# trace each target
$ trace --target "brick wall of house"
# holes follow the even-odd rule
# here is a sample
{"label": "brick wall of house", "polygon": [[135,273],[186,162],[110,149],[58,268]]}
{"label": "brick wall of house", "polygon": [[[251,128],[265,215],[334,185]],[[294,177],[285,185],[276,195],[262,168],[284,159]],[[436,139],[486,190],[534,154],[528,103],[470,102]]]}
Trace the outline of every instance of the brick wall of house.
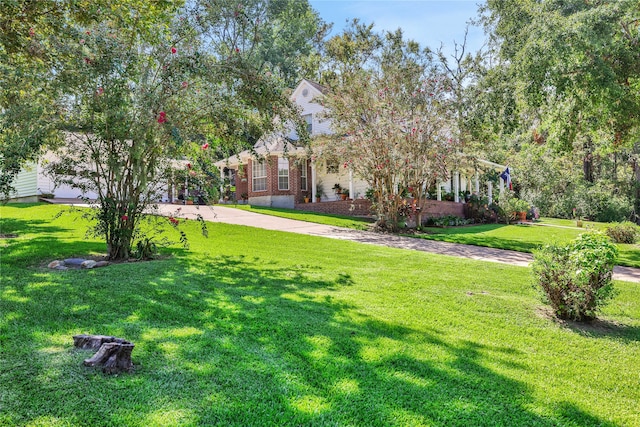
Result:
{"label": "brick wall of house", "polygon": [[371,209],[371,201],[364,199],[357,199],[359,200],[329,201],[317,203],[298,203],[295,208],[301,210],[313,212],[351,216],[371,216],[370,207]]}
{"label": "brick wall of house", "polygon": [[[307,190],[301,190],[301,165],[297,163],[294,159],[289,159],[289,190],[278,190],[278,156],[271,156],[266,160],[267,170],[267,178],[266,191],[253,192],[252,185],[253,185],[250,172],[247,181],[247,192],[250,197],[273,196],[294,196],[296,202],[302,202],[305,197],[311,197],[311,166],[307,163]],[[250,159],[247,166],[247,171],[251,171],[253,159]]]}
{"label": "brick wall of house", "polygon": [[[300,203],[296,204],[295,208],[301,210],[322,213],[343,215],[350,216],[371,216],[371,201],[364,199],[356,200],[334,201],[315,203]],[[439,217],[451,215],[464,218],[464,204],[446,201],[427,200],[425,204],[424,217]]]}

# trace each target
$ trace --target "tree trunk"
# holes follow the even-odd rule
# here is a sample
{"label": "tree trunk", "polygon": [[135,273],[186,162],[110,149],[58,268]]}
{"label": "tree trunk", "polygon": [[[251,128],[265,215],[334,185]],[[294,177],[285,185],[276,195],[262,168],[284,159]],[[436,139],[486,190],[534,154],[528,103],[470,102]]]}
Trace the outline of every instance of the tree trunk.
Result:
{"label": "tree trunk", "polygon": [[129,372],[133,369],[133,364],[131,360],[131,354],[135,345],[127,340],[110,336],[96,335],[77,335],[73,337],[74,341],[74,346],[81,349],[98,349],[94,356],[83,361],[85,366],[91,366],[102,365],[103,372],[112,374],[116,374],[124,371]]}

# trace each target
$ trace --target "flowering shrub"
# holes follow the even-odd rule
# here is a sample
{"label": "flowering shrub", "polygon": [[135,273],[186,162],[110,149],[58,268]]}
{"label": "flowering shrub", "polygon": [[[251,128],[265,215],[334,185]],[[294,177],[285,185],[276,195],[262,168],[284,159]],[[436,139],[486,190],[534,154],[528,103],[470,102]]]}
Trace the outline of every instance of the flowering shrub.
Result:
{"label": "flowering shrub", "polygon": [[534,253],[534,260],[532,267],[537,286],[543,290],[545,302],[549,303],[558,318],[579,321],[594,319],[599,308],[615,294],[611,279],[613,269],[617,255],[617,248],[605,235],[597,233],[586,233],[581,235],[569,244],[563,246],[547,245]]}

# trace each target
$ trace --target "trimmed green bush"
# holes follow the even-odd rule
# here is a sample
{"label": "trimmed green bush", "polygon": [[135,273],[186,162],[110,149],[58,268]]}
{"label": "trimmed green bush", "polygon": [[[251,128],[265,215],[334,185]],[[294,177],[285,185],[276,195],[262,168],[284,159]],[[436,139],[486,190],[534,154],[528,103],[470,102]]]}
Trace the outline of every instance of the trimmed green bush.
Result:
{"label": "trimmed green bush", "polygon": [[633,244],[637,241],[640,234],[640,227],[634,223],[626,221],[621,223],[615,224],[607,228],[605,231],[608,237],[615,243],[629,244]]}
{"label": "trimmed green bush", "polygon": [[537,286],[543,290],[545,302],[551,305],[556,316],[561,319],[580,321],[585,321],[594,319],[598,310],[615,294],[611,278],[617,255],[617,247],[602,233],[584,233],[566,245],[547,245],[534,252],[534,260],[532,267]]}

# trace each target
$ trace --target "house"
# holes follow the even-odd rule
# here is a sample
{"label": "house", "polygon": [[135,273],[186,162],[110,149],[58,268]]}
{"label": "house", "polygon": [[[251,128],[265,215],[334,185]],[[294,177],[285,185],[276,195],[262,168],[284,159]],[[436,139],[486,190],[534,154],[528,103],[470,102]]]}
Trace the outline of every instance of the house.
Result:
{"label": "house", "polygon": [[[244,193],[252,205],[293,208],[305,199],[314,202],[318,201],[316,195],[321,195],[321,201],[340,200],[340,195],[333,190],[335,185],[349,189],[349,198],[364,198],[367,185],[363,180],[355,180],[348,170],[340,168],[338,164],[328,164],[321,162],[312,162],[306,149],[296,143],[299,139],[294,130],[284,134],[271,134],[260,139],[251,150],[247,150],[215,164],[221,170],[221,177],[232,186],[235,186],[235,197],[239,200]],[[307,80],[302,80],[289,97],[299,108],[302,116],[307,124],[307,129],[312,137],[331,133],[330,122],[322,119],[320,114],[325,108],[313,101],[324,94],[325,88],[317,83]]]}
{"label": "house", "polygon": [[44,165],[52,159],[52,154],[49,153],[44,155],[40,161],[36,162],[29,162],[23,166],[13,182],[14,189],[9,196],[9,201],[15,203],[29,203],[36,202],[41,198],[46,198],[75,199],[82,196],[90,199],[94,199],[98,196],[94,193],[83,194],[78,190],[64,184],[60,185],[56,185],[49,175],[45,173],[45,169]]}
{"label": "house", "polygon": [[[306,149],[296,144],[298,138],[294,130],[286,134],[271,134],[260,139],[251,150],[247,150],[229,158],[215,163],[220,170],[221,176],[235,191],[235,200],[247,199],[251,205],[292,208],[301,206],[303,199],[313,203],[341,200],[341,194],[335,190],[339,188],[348,193],[348,199],[355,200],[364,199],[368,187],[365,181],[337,163],[329,163],[324,160],[316,160],[309,156]],[[300,109],[302,117],[305,118],[311,138],[332,133],[330,121],[322,118],[323,106],[316,102],[327,91],[323,86],[308,80],[302,80],[292,93],[290,98]],[[437,200],[441,202],[444,193],[452,193],[453,202],[457,203],[461,202],[460,192],[480,193],[480,181],[478,173],[474,171],[454,171],[448,182],[441,183],[437,189]],[[479,160],[483,166],[501,172],[505,166],[483,160]],[[487,182],[486,192],[490,200],[493,196],[492,182]],[[500,180],[500,191],[504,190],[504,182]],[[462,207],[447,212],[462,212]],[[314,210],[310,205],[305,209]]]}

